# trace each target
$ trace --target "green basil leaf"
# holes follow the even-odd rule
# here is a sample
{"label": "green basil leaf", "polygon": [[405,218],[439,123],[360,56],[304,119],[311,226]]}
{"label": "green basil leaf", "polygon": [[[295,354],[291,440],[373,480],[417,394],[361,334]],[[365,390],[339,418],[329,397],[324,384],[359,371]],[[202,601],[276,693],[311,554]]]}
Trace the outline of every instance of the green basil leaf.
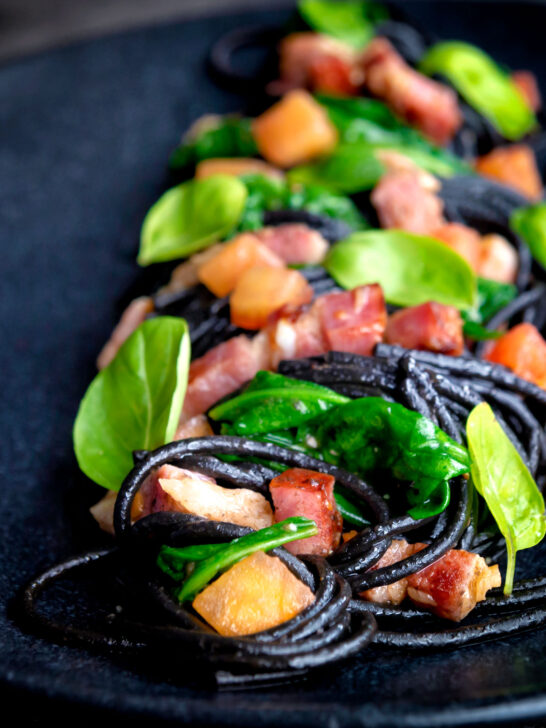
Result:
{"label": "green basil leaf", "polygon": [[73,434],[75,453],[81,470],[96,483],[116,491],[133,465],[132,453],[136,450],[151,450],[170,441],[174,435],[179,419],[186,389],[190,354],[190,340],[187,324],[183,319],[171,317],[157,317],[145,321],[124,343],[113,361],[95,377],[81,402],[75,422]]}
{"label": "green basil leaf", "polygon": [[544,498],[520,456],[495,418],[493,411],[487,403],[483,402],[474,408],[468,417],[466,429],[471,461],[471,475],[476,488],[483,497],[501,532],[506,540],[508,556],[508,561],[504,593],[509,594],[512,590],[516,555],[516,551],[536,546],[546,535],[546,523]]}
{"label": "green basil leaf", "polygon": [[363,48],[373,36],[376,24],[389,17],[387,9],[379,3],[368,0],[298,0],[298,10],[303,19],[316,31],[330,35],[356,48]]}
{"label": "green basil leaf", "polygon": [[506,139],[515,141],[527,134],[537,123],[535,115],[512,79],[482,50],[470,44],[456,41],[439,42],[430,48],[420,62],[419,69],[427,75],[439,74],[447,78],[468,103],[489,120]]}
{"label": "green basil leaf", "polygon": [[348,398],[338,394],[332,390],[317,384],[287,377],[279,374],[261,371],[254,378],[242,394],[219,405],[210,411],[209,416],[215,420],[230,422],[229,433],[239,435],[269,433],[276,430],[283,430],[298,426],[302,423],[335,406],[348,402]]}
{"label": "green basil leaf", "polygon": [[521,208],[514,211],[510,219],[510,228],[522,238],[529,248],[534,258],[542,267],[546,269],[546,203],[541,203]]}
{"label": "green basil leaf", "polygon": [[211,158],[238,157],[253,157],[259,153],[252,135],[251,128],[252,120],[235,116],[217,116],[211,115],[197,121],[178,147],[173,152],[169,161],[169,167],[173,170],[183,170],[194,167],[200,161]]}
{"label": "green basil leaf", "polygon": [[341,144],[361,144],[376,145],[380,148],[396,148],[428,170],[441,176],[448,177],[454,174],[470,174],[472,170],[469,165],[452,153],[431,143],[416,130],[403,123],[381,102],[374,99],[334,97],[320,94],[315,97],[326,109],[331,120],[338,130]]}
{"label": "green basil leaf", "polygon": [[350,144],[340,144],[330,156],[309,164],[295,167],[286,174],[290,183],[300,183],[308,185],[319,185],[339,193],[352,194],[373,188],[385,172],[385,167],[377,157],[377,152],[387,150],[399,153],[409,158],[418,166],[441,177],[450,177],[460,171],[460,164],[455,165],[443,154],[436,152],[436,150],[409,144],[355,142]]}
{"label": "green basil leaf", "polygon": [[238,222],[243,211],[247,195],[247,189],[244,183],[235,176],[225,175],[214,175],[204,179],[189,181],[170,189],[154,204],[145,217],[142,228],[138,263],[143,266],[155,263],[186,257],[218,241],[229,233]]}
{"label": "green basil leaf", "polygon": [[485,323],[490,320],[493,316],[512,301],[517,295],[518,291],[516,286],[512,284],[503,283],[489,279],[478,277],[477,281],[478,297],[478,323]]}
{"label": "green basil leaf", "polygon": [[285,181],[260,174],[248,174],[240,177],[241,181],[247,186],[247,195],[244,208],[238,224],[233,233],[249,230],[256,230],[262,228],[264,224],[264,212],[282,208],[287,191]]}
{"label": "green basil leaf", "polygon": [[379,283],[382,287],[387,302],[402,306],[414,306],[429,301],[434,301],[462,309],[472,308],[476,301],[476,276],[466,261],[443,243],[432,238],[395,230],[373,230],[355,233],[345,240],[337,243],[331,248],[324,263],[324,267],[340,285],[347,289],[371,283]]}

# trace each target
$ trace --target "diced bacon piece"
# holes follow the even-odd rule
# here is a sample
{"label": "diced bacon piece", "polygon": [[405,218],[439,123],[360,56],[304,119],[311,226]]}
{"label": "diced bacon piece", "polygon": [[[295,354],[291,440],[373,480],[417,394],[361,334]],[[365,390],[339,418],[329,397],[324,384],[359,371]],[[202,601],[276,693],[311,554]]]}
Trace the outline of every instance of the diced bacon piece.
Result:
{"label": "diced bacon piece", "polygon": [[242,334],[214,347],[203,356],[193,361],[190,366],[188,386],[184,403],[183,414],[187,418],[206,412],[215,402],[238,389],[242,384],[251,379],[261,369],[267,369],[269,364],[269,352],[267,335],[258,335],[252,340]]}
{"label": "diced bacon piece", "polygon": [[445,243],[467,261],[473,270],[478,272],[481,264],[482,256],[482,242],[481,237],[477,231],[467,226],[457,223],[445,223],[437,228],[429,230],[429,234],[439,240]]}
{"label": "diced bacon piece", "polygon": [[408,589],[408,597],[417,605],[430,611],[443,618],[458,622],[468,615],[477,603],[484,600],[488,589],[501,586],[501,578],[498,565],[488,567],[484,559],[477,554],[462,550],[451,549],[436,562],[415,574],[410,575],[407,579]]}
{"label": "diced bacon piece", "polygon": [[231,293],[245,272],[256,266],[284,267],[283,260],[252,233],[245,232],[238,235],[232,240],[224,245],[216,254],[198,267],[198,278],[208,289],[218,297],[223,297]]}
{"label": "diced bacon piece", "polygon": [[270,484],[270,490],[274,506],[274,516],[276,523],[291,517],[301,516],[311,519],[316,523],[319,533],[315,536],[288,543],[285,548],[294,554],[314,554],[326,556],[334,551],[339,544],[342,530],[342,518],[336,506],[333,491],[335,480],[333,476],[305,469],[292,468],[275,477]]}
{"label": "diced bacon piece", "polygon": [[[318,82],[332,83],[332,79],[344,85],[349,84],[349,88],[356,89],[363,83],[363,73],[356,63],[356,53],[351,47],[329,36],[313,32],[301,32],[288,35],[278,44],[280,80],[269,83],[268,92],[275,94],[282,94],[292,89],[298,88],[311,87]],[[342,66],[337,67],[333,77],[333,66],[326,67],[325,63],[335,58]],[[342,67],[343,71],[338,70]]]}
{"label": "diced bacon piece", "polygon": [[534,152],[530,146],[523,144],[514,144],[502,147],[497,147],[487,154],[478,158],[475,163],[476,170],[484,176],[495,180],[511,187],[530,199],[537,200],[542,197],[543,189],[541,177],[538,169]]}
{"label": "diced bacon piece", "polygon": [[309,66],[309,84],[312,90],[319,93],[348,96],[359,95],[363,77],[362,71],[353,62],[332,54],[325,55],[312,60]]}
{"label": "diced bacon piece", "polygon": [[201,413],[191,418],[179,423],[178,427],[173,437],[173,441],[176,441],[190,438],[211,436],[214,434],[207,417]]}
{"label": "diced bacon piece", "polygon": [[[382,604],[389,604],[398,605],[404,600],[407,594],[407,579],[405,578],[387,585],[370,589],[360,593],[360,596],[366,600]],[[394,564],[414,554],[414,546],[403,539],[395,540],[394,539],[391,543],[387,550],[374,566],[368,571],[373,571]]]}
{"label": "diced bacon piece", "polygon": [[211,158],[203,160],[196,165],[195,176],[196,179],[203,179],[218,174],[223,174],[237,176],[252,174],[259,174],[280,180],[284,180],[284,175],[281,170],[261,160],[253,158],[236,158]]}
{"label": "diced bacon piece", "polygon": [[287,305],[298,306],[305,304],[311,301],[313,297],[313,290],[305,278],[299,271],[285,268],[277,268],[260,266],[251,268],[243,273],[239,279],[230,297],[230,310],[231,320],[234,325],[248,329],[259,329],[265,326],[270,315]]}
{"label": "diced bacon piece", "polygon": [[457,356],[461,355],[464,349],[463,330],[463,324],[460,314],[456,308],[435,302],[428,302],[417,306],[403,309],[390,316],[385,333],[385,341],[390,344],[396,344],[408,349],[423,350]]}
{"label": "diced bacon piece", "polygon": [[278,557],[271,556],[259,551],[239,561],[197,595],[192,604],[195,611],[213,627],[220,635],[231,637],[251,634],[275,627],[294,617],[313,602],[315,597],[310,588],[294,575]]}
{"label": "diced bacon piece", "polygon": [[339,351],[355,353],[366,356],[371,354],[375,345],[382,340],[387,321],[387,314],[382,290],[378,283],[355,288],[351,290],[325,295],[318,298],[313,305],[313,309],[317,312],[329,351]]}
{"label": "diced bacon piece", "polygon": [[228,522],[258,530],[273,524],[273,514],[269,502],[260,494],[245,488],[233,489],[220,487],[213,478],[170,465],[163,465],[154,474],[150,485],[147,504],[148,512],[172,511],[197,515],[215,521]]}
{"label": "diced bacon piece", "polygon": [[418,166],[414,161],[404,154],[390,149],[379,149],[376,153],[376,157],[386,168],[386,172],[391,173],[411,173],[417,177],[419,184],[422,188],[431,192],[438,192],[441,188],[441,183],[435,176]]}
{"label": "diced bacon piece", "polygon": [[541,95],[535,75],[531,71],[523,70],[516,71],[511,74],[512,81],[514,82],[524,97],[531,109],[535,112],[539,111],[542,105]]}
{"label": "diced bacon piece", "polygon": [[371,195],[371,200],[377,212],[381,227],[389,229],[393,228],[426,235],[436,228],[440,228],[445,222],[443,215],[443,201],[432,191],[423,187],[420,176],[412,171],[390,171],[384,175],[374,189]]}
{"label": "diced bacon piece", "polygon": [[493,344],[484,358],[492,362],[501,364],[514,371],[517,375],[546,389],[546,342],[536,327],[529,323],[521,323],[511,329]]}
{"label": "diced bacon piece", "polygon": [[387,103],[392,110],[410,124],[417,127],[422,133],[434,142],[443,145],[450,141],[462,124],[462,117],[457,101],[457,95],[452,89],[425,76],[410,67],[398,53],[386,38],[377,37],[367,45],[361,56],[361,64],[365,77],[365,85],[373,95]]}
{"label": "diced bacon piece", "polygon": [[482,238],[480,253],[480,262],[478,272],[482,277],[505,283],[513,283],[516,278],[519,262],[517,251],[503,236],[496,234],[489,234]]}
{"label": "diced bacon piece", "polygon": [[287,223],[272,227],[267,227],[255,233],[261,242],[287,264],[317,264],[323,261],[328,249],[328,243],[320,233],[303,224],[295,223]]}
{"label": "diced bacon piece", "polygon": [[279,167],[284,168],[309,161],[318,156],[328,154],[337,144],[338,134],[325,109],[306,91],[298,89],[291,91],[252,122],[252,132],[259,150],[266,160]]}
{"label": "diced bacon piece", "polygon": [[114,359],[123,343],[131,335],[153,310],[154,306],[152,298],[148,297],[140,297],[133,300],[125,310],[113,331],[110,338],[101,351],[97,359],[97,366],[99,370],[103,369]]}
{"label": "diced bacon piece", "polygon": [[314,306],[301,309],[281,310],[274,318],[266,330],[269,337],[269,342],[271,353],[271,365],[273,369],[277,368],[280,361],[287,359],[294,359],[320,355],[328,351],[328,344],[325,338],[319,317]]}

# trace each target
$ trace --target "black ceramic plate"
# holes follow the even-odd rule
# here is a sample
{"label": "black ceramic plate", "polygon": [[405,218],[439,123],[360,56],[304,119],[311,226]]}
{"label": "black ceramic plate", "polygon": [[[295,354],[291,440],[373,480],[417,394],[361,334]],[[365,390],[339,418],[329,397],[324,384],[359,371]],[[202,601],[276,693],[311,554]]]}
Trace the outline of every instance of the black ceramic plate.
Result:
{"label": "black ceramic plate", "polygon": [[[216,88],[204,72],[207,49],[222,33],[243,24],[281,21],[286,11],[212,18],[112,37],[31,58],[0,70],[0,110],[2,187],[0,191],[1,247],[1,442],[0,677],[4,686],[3,713],[11,702],[23,719],[37,699],[40,710],[67,717],[72,703],[78,725],[97,710],[175,720],[181,724],[267,726],[429,726],[531,721],[546,717],[546,634],[542,632],[465,650],[422,656],[368,650],[358,659],[303,682],[245,693],[216,692],[194,682],[190,656],[168,675],[151,666],[49,643],[21,632],[7,607],[19,587],[35,572],[61,558],[103,542],[86,509],[100,494],[79,477],[71,449],[71,426],[79,400],[94,373],[93,360],[118,315],[119,301],[137,276],[135,255],[141,218],[165,185],[166,158],[183,130],[201,113],[234,110],[246,102]],[[533,67],[546,89],[543,37],[546,9],[534,4],[406,3],[407,9],[435,33],[476,41],[512,67]]]}

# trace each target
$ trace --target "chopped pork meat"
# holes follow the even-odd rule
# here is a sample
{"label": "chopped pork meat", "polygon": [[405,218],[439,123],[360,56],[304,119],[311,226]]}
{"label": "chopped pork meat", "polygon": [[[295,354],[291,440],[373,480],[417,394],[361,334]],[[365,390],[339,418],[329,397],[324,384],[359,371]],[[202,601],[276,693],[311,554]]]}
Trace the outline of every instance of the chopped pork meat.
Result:
{"label": "chopped pork meat", "polygon": [[134,299],[124,311],[118,323],[112,332],[110,338],[101,351],[97,359],[97,365],[98,369],[103,369],[114,359],[122,345],[154,309],[154,304],[152,298],[144,296]]}
{"label": "chopped pork meat", "polygon": [[400,310],[389,317],[385,335],[385,341],[390,344],[397,344],[405,348],[430,351],[456,356],[462,355],[464,349],[463,330],[463,323],[459,312],[456,308],[433,302],[428,302],[421,305]]}

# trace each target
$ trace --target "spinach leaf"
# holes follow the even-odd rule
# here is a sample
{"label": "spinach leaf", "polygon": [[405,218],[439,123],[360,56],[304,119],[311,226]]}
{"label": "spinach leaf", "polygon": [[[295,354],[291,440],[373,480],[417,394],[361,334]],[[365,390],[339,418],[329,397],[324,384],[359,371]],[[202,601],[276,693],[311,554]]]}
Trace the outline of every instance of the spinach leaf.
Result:
{"label": "spinach leaf", "polygon": [[489,509],[506,541],[508,560],[504,591],[508,595],[512,591],[515,568],[516,551],[536,546],[546,534],[545,502],[541,493],[523,461],[497,421],[489,405],[484,402],[474,408],[468,417],[466,429],[471,461],[471,474],[475,487],[485,500]]}
{"label": "spinach leaf", "polygon": [[319,449],[326,461],[343,466],[353,472],[364,473],[387,469],[391,471],[395,478],[412,482],[415,493],[409,502],[416,507],[409,512],[416,518],[441,512],[449,500],[449,487],[446,481],[469,470],[469,460],[467,451],[425,417],[396,403],[391,403],[376,396],[357,399],[328,411],[318,419],[315,434]]}
{"label": "spinach leaf", "polygon": [[380,148],[397,148],[420,165],[441,176],[451,176],[455,174],[471,174],[471,169],[468,164],[450,152],[431,143],[418,131],[408,126],[397,118],[385,104],[374,99],[333,97],[319,94],[316,99],[324,106],[337,129],[342,144],[361,144],[376,145]]}
{"label": "spinach leaf", "polygon": [[385,171],[384,165],[377,157],[377,152],[387,150],[399,153],[409,158],[418,166],[441,177],[452,177],[459,169],[434,150],[410,144],[377,142],[341,143],[330,156],[309,164],[295,167],[286,174],[290,183],[316,184],[340,193],[351,194],[371,189],[376,185]]}
{"label": "spinach leaf", "polygon": [[515,232],[525,241],[535,259],[542,267],[546,269],[546,203],[542,202],[541,203],[517,209],[513,213],[510,219],[510,227]]}
{"label": "spinach leaf", "polygon": [[264,212],[282,208],[286,192],[286,184],[281,180],[259,174],[248,174],[240,177],[241,181],[247,186],[247,196],[244,208],[238,224],[233,233],[237,233],[247,230],[255,230],[263,228]]}
{"label": "spinach leaf", "polygon": [[287,188],[287,192],[283,201],[283,209],[305,210],[314,214],[321,215],[345,222],[353,231],[368,229],[369,225],[367,221],[355,204],[350,198],[330,191],[322,187],[314,185],[309,186],[301,185],[295,185]]}
{"label": "spinach leaf", "polygon": [[431,300],[462,309],[472,308],[476,300],[476,276],[466,261],[443,243],[434,239],[397,230],[373,230],[364,232],[358,232],[331,247],[323,266],[341,286],[347,289],[366,284],[378,283],[382,286],[387,302],[402,306],[414,306]]}
{"label": "spinach leaf", "polygon": [[227,421],[232,424],[224,431],[238,435],[269,433],[276,430],[283,430],[298,426],[302,423],[333,407],[351,401],[330,389],[314,383],[291,378],[261,370],[254,378],[242,394],[219,405],[210,411],[209,415],[213,420]]}
{"label": "spinach leaf", "polygon": [[95,377],[80,404],[73,431],[75,453],[81,470],[94,481],[107,488],[117,490],[133,465],[132,454],[134,450],[150,450],[171,441],[178,423],[186,389],[190,352],[190,340],[187,324],[183,319],[171,317],[157,317],[145,321],[123,344],[114,360]]}
{"label": "spinach leaf", "polygon": [[[314,536],[319,532],[315,522],[303,517],[291,517],[271,526],[246,535],[224,544],[213,544],[196,547],[175,548],[162,546],[157,565],[170,576],[183,583],[177,590],[176,595],[180,603],[191,600],[219,573],[225,571],[244,558],[258,551],[266,552],[289,542]],[[194,565],[189,575],[186,568],[189,562]]]}
{"label": "spinach leaf", "polygon": [[205,179],[188,181],[169,190],[151,207],[144,220],[142,227],[138,263],[143,266],[189,256],[193,253],[221,239],[237,224],[243,211],[247,195],[247,189],[244,183],[234,176],[224,175],[214,175]]}
{"label": "spinach leaf", "polygon": [[211,115],[197,121],[178,147],[173,152],[169,161],[169,167],[173,170],[181,170],[194,167],[198,162],[205,159],[223,157],[251,157],[257,155],[258,151],[251,130],[251,119],[229,116],[224,117]]}
{"label": "spinach leaf", "polygon": [[476,308],[461,312],[464,323],[463,331],[465,336],[476,341],[501,338],[502,332],[488,330],[483,326],[499,311],[511,302],[517,296],[517,289],[515,285],[499,282],[489,279],[478,277],[477,282],[478,297]]}
{"label": "spinach leaf", "polygon": [[319,32],[328,34],[358,49],[364,47],[374,34],[376,24],[389,17],[387,9],[379,3],[368,0],[298,0],[298,11],[311,28]]}
{"label": "spinach leaf", "polygon": [[534,113],[510,76],[497,65],[492,58],[480,49],[470,44],[456,41],[439,42],[429,49],[419,64],[419,70],[428,75],[440,74],[448,79],[468,103],[489,120],[505,138],[514,141],[519,139],[529,132],[537,123]]}

